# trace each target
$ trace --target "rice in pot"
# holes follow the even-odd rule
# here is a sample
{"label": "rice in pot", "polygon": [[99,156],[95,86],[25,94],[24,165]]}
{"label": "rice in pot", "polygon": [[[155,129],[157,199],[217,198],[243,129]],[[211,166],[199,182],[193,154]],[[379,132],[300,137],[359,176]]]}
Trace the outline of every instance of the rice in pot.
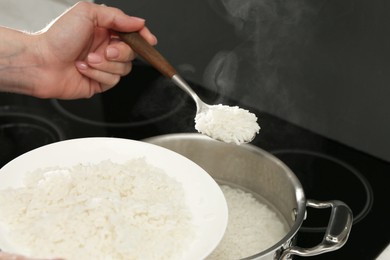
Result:
{"label": "rice in pot", "polygon": [[220,185],[228,205],[229,213],[229,219],[227,229],[219,245],[207,259],[210,260],[235,260],[251,256],[269,248],[282,239],[288,233],[286,225],[276,213],[267,205],[258,200],[250,193],[238,188],[225,185]]}
{"label": "rice in pot", "polygon": [[109,161],[104,161],[97,164],[85,165],[63,168],[40,169],[28,175],[25,180],[25,187],[0,190],[0,224],[7,227],[9,240],[18,246],[19,253],[38,258],[61,257],[68,260],[75,259],[181,259],[181,254],[189,247],[195,232],[190,211],[185,202],[185,195],[181,184],[161,170],[149,164],[142,157],[120,164]]}

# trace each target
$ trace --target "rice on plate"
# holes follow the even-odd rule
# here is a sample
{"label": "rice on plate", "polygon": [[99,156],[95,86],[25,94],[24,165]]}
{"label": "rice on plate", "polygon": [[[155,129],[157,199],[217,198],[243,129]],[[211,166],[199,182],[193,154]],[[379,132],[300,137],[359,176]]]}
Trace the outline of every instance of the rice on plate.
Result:
{"label": "rice on plate", "polygon": [[39,148],[19,157],[0,169],[0,249],[11,252],[39,258],[60,257],[67,259],[201,259],[209,255],[221,240],[227,224],[227,206],[222,192],[212,178],[198,166],[186,158],[163,148],[141,142],[114,138],[84,138],[65,141]]}

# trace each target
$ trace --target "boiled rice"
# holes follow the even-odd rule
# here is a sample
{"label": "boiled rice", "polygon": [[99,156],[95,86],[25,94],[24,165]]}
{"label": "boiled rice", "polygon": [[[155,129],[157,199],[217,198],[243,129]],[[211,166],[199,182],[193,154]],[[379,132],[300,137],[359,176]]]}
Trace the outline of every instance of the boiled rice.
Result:
{"label": "boiled rice", "polygon": [[196,115],[195,120],[195,129],[199,132],[207,135],[215,139],[223,141],[227,143],[232,143],[239,144],[251,141],[256,134],[259,133],[260,127],[257,122],[257,117],[248,111],[237,106],[229,106],[220,104],[218,105],[213,105],[207,110]]}
{"label": "boiled rice", "polygon": [[207,259],[210,260],[235,260],[250,256],[265,250],[274,245],[287,234],[287,229],[285,225],[278,216],[275,211],[265,204],[256,199],[252,194],[235,187],[234,188],[227,185],[220,185],[228,205],[229,213],[229,219],[226,232],[219,245]]}
{"label": "boiled rice", "polygon": [[181,255],[189,246],[194,235],[194,228],[191,212],[185,202],[183,189],[180,183],[167,175],[164,171],[149,164],[141,157],[120,164],[109,161],[86,165],[78,165],[71,167],[40,169],[25,177],[25,186],[21,188],[10,188],[0,191],[0,224],[9,228],[8,236],[11,242],[17,243],[17,253],[39,258],[60,257],[70,260],[91,259],[182,259]]}

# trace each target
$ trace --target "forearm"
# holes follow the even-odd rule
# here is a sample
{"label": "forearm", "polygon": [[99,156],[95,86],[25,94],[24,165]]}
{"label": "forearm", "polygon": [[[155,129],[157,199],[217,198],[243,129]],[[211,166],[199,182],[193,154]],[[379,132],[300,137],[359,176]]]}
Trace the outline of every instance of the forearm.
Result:
{"label": "forearm", "polygon": [[31,94],[33,91],[33,87],[32,83],[38,75],[37,71],[38,71],[39,60],[37,58],[34,42],[35,42],[34,36],[23,32],[7,28],[1,27],[0,28],[0,91],[13,92],[23,94]]}

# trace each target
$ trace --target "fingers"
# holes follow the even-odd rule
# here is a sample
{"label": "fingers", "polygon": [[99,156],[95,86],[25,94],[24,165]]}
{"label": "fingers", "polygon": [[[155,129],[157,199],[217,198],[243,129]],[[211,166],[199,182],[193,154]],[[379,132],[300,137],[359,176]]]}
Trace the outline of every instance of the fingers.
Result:
{"label": "fingers", "polygon": [[[34,259],[26,257],[19,255],[11,254],[0,251],[0,260],[38,260],[40,259],[35,259],[34,257]],[[62,260],[58,258],[54,259],[51,260]],[[43,260],[42,258],[41,260]]]}
{"label": "fingers", "polygon": [[88,54],[86,61],[89,67],[101,71],[122,76],[126,75],[130,72],[131,68],[131,62],[134,58],[134,53],[131,51],[121,51],[121,49],[125,47],[119,44],[116,46],[111,46],[107,47],[105,55],[97,53],[92,53]]}
{"label": "fingers", "polygon": [[80,1],[70,9],[74,12],[78,12],[81,16],[88,17],[93,21],[96,26],[112,30],[127,32],[137,31],[143,28],[146,21],[141,18],[128,16],[118,8],[110,7],[82,1]]}
{"label": "fingers", "polygon": [[131,60],[133,59],[124,62],[107,60],[104,56],[94,53],[90,53],[87,58],[87,63],[91,68],[104,72],[121,76],[124,76],[128,74],[131,70],[132,65],[131,64]]}
{"label": "fingers", "polygon": [[142,18],[127,15],[124,12],[117,8],[94,4],[92,3],[80,2],[75,6],[79,5],[86,9],[90,7],[86,5],[92,5],[95,11],[94,16],[91,18],[94,19],[97,27],[105,28],[113,31],[128,32],[140,31],[141,35],[146,39],[147,39],[150,44],[154,45],[158,42],[156,38],[145,26],[145,20]]}
{"label": "fingers", "polygon": [[97,28],[106,28],[111,34],[108,45],[105,47],[102,45],[90,49],[87,57],[75,62],[76,67],[82,75],[89,79],[90,85],[94,86],[91,90],[91,94],[108,90],[119,82],[121,76],[127,75],[132,69],[132,61],[136,55],[127,44],[123,42],[115,35],[115,31],[128,32],[138,31],[149,43],[153,45],[157,44],[157,39],[149,30],[145,25],[145,20],[140,18],[128,16],[120,10],[116,8],[84,2],[80,2],[72,8],[76,12],[81,12],[82,16],[87,16]]}
{"label": "fingers", "polygon": [[156,45],[158,42],[158,41],[155,35],[152,34],[147,27],[143,27],[139,32],[142,37],[152,45]]}
{"label": "fingers", "polygon": [[113,39],[107,47],[105,51],[105,58],[110,61],[123,62],[128,62],[132,61],[135,57],[136,56],[135,54],[127,44],[121,41],[114,39]]}
{"label": "fingers", "polygon": [[[122,11],[120,9],[103,5],[98,5],[93,3],[83,2],[79,2],[71,9],[75,9],[78,11],[83,13],[92,20],[93,20],[97,27],[99,27],[114,31],[129,32],[140,31],[141,35],[151,44],[154,45],[157,43],[157,39],[145,26],[145,20],[141,18],[127,15]],[[89,11],[92,9],[94,12]]]}
{"label": "fingers", "polygon": [[[96,69],[88,65],[86,62],[82,61],[77,61],[75,64],[79,72],[97,84],[92,84],[95,85],[99,85],[99,88],[94,88],[90,94],[93,95],[94,93],[98,93],[103,92],[111,88],[117,84],[120,81],[121,75],[103,71],[101,70]],[[131,63],[129,63],[130,69],[128,70],[131,70]]]}
{"label": "fingers", "polygon": [[116,39],[112,39],[110,43],[106,48],[104,53],[89,53],[87,57],[86,61],[80,61],[76,62],[76,66],[81,74],[99,83],[102,87],[100,91],[104,91],[112,87],[118,83],[121,76],[124,76],[131,72],[132,65],[131,61],[135,58],[135,54],[127,44]]}

